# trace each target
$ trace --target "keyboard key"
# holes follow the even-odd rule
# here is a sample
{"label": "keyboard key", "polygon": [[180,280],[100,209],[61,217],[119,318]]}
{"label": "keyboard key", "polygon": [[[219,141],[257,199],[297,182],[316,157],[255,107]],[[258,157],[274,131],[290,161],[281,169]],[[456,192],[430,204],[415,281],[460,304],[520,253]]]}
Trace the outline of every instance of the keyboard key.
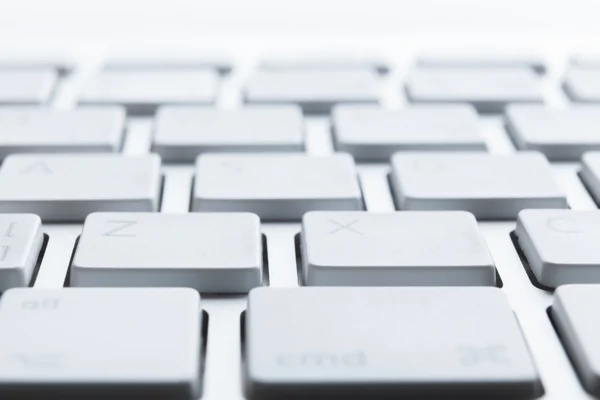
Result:
{"label": "keyboard key", "polygon": [[158,71],[154,70],[112,70],[99,73],[84,90],[79,99],[79,104],[90,105],[106,105],[115,104],[124,106],[130,114],[153,114],[159,105],[212,105],[216,100],[219,83],[218,74],[212,70],[201,70],[197,71],[181,70]]}
{"label": "keyboard key", "polygon": [[304,213],[314,210],[362,210],[363,204],[354,160],[349,155],[341,154],[319,157],[293,153],[278,153],[276,154],[208,154],[199,156],[196,163],[196,173],[194,187],[193,211],[207,211],[211,212],[226,211],[243,211],[255,213],[263,220],[300,220]]}
{"label": "keyboard key", "polygon": [[123,109],[116,107],[92,107],[69,110],[59,110],[46,108],[12,107],[2,107],[0,111],[0,160],[13,153],[84,152],[115,152],[119,151],[124,138],[125,124],[125,113]]}
{"label": "keyboard key", "polygon": [[196,400],[201,394],[201,344],[204,321],[198,293],[190,289],[179,288],[155,289],[71,289],[12,289],[4,293],[0,302],[0,378],[0,390],[4,400],[31,399],[37,398],[74,400],[88,398]]}
{"label": "keyboard key", "polygon": [[600,68],[590,68],[576,67],[569,70],[565,78],[563,85],[565,91],[568,96],[573,102],[588,103],[600,102]]}
{"label": "keyboard key", "polygon": [[266,56],[259,64],[259,67],[264,70],[280,71],[281,70],[348,70],[359,69],[372,70],[384,75],[389,72],[389,66],[387,61],[379,55],[354,49],[352,52],[347,52],[333,51],[329,48],[327,52],[303,54],[297,52],[290,54],[275,54]]}
{"label": "keyboard key", "polygon": [[417,65],[422,68],[479,68],[483,69],[488,68],[528,68],[539,74],[544,74],[546,71],[546,66],[543,58],[535,54],[518,52],[510,53],[497,52],[495,48],[493,52],[487,51],[482,51],[467,53],[461,53],[454,50],[446,54],[441,52],[421,55],[417,58]]}
{"label": "keyboard key", "polygon": [[33,213],[38,215],[45,221],[82,222],[88,214],[98,211],[158,211],[161,186],[160,159],[157,155],[127,156],[108,154],[90,154],[84,155],[70,154],[47,154],[39,155],[17,154],[6,158],[0,169],[0,213]]}
{"label": "keyboard key", "polygon": [[234,110],[217,109],[205,107],[180,107],[168,106],[158,110],[156,123],[153,150],[160,155],[164,161],[191,162],[200,154],[210,152],[271,152],[304,151],[304,129],[302,112],[297,106],[288,106],[255,106]]}
{"label": "keyboard key", "polygon": [[548,287],[556,287],[560,285],[572,283],[600,283],[600,255],[597,250],[597,239],[600,232],[600,211],[550,210],[524,210],[519,215],[517,222],[516,234],[520,245],[537,280],[542,284]]}
{"label": "keyboard key", "polygon": [[580,178],[586,186],[591,195],[597,203],[600,203],[600,151],[598,151],[585,153],[582,157],[581,161]]}
{"label": "keyboard key", "polygon": [[295,70],[261,71],[253,76],[247,85],[245,92],[246,103],[263,104],[294,103],[302,107],[304,112],[318,114],[328,113],[335,104],[344,103],[366,103],[377,104],[379,95],[379,77],[374,71],[358,69],[354,70],[311,70],[301,71]]}
{"label": "keyboard key", "polygon": [[498,113],[503,112],[506,105],[510,103],[543,103],[539,75],[527,68],[489,68],[485,69],[475,68],[421,68],[414,71],[409,75],[406,86],[406,93],[409,101],[416,103],[470,103],[481,113]]}
{"label": "keyboard key", "polygon": [[528,399],[539,395],[540,381],[515,315],[503,293],[495,288],[260,288],[250,291],[246,320],[246,362],[247,396],[250,400],[275,399],[339,398],[350,399],[450,398],[473,399],[489,398]]}
{"label": "keyboard key", "polygon": [[76,63],[74,59],[66,55],[62,54],[47,52],[42,52],[38,51],[34,53],[7,51],[0,51],[0,70],[54,70],[60,75],[66,75],[72,72]]}
{"label": "keyboard key", "polygon": [[43,105],[49,102],[54,91],[57,81],[57,75],[55,71],[49,70],[40,70],[22,71],[9,69],[5,70],[0,69],[0,106],[5,105]]}
{"label": "keyboard key", "polygon": [[600,68],[600,55],[596,54],[576,54],[570,57],[570,65],[577,67],[592,68]]}
{"label": "keyboard key", "polygon": [[304,282],[311,286],[493,286],[497,282],[494,264],[485,242],[478,229],[477,222],[471,214],[463,212],[407,212],[385,213],[353,212],[315,212],[306,213],[303,218],[301,241]]}
{"label": "keyboard key", "polygon": [[119,70],[123,71],[132,70],[136,71],[145,70],[167,70],[171,69],[182,70],[215,69],[221,74],[225,74],[231,71],[233,62],[227,55],[216,52],[189,49],[185,51],[175,51],[167,49],[162,49],[151,52],[131,50],[120,54],[111,54],[105,61],[103,65],[103,70]]}
{"label": "keyboard key", "polygon": [[596,306],[600,301],[600,285],[565,285],[556,290],[551,310],[555,325],[558,331],[582,382],[586,390],[595,396],[600,396],[600,352],[598,348],[598,336],[600,332],[600,318],[597,312]]}
{"label": "keyboard key", "polygon": [[44,240],[41,221],[37,215],[29,214],[0,214],[0,293],[10,288],[17,287],[28,286],[32,278]]}
{"label": "keyboard key", "polygon": [[520,150],[533,150],[542,152],[549,159],[555,161],[579,161],[584,152],[591,150],[600,150],[600,138],[597,134],[596,126],[600,125],[600,107],[583,105],[564,109],[552,109],[537,105],[510,105],[506,111],[506,122],[507,130],[516,146]]}
{"label": "keyboard key", "polygon": [[225,293],[243,293],[262,284],[262,251],[260,221],[257,216],[249,213],[205,213],[173,214],[151,213],[94,213],[86,218],[71,268],[70,281],[71,286],[128,287],[191,287],[202,292]]}
{"label": "keyboard key", "polygon": [[497,156],[486,154],[454,152],[456,153],[397,153],[392,158],[392,189],[396,199],[397,207],[401,210],[462,210],[471,212],[479,219],[495,220],[500,219],[515,219],[520,210],[528,208],[567,208],[567,201],[563,191],[554,180],[550,164],[540,153],[526,152],[505,156]]}
{"label": "keyboard key", "polygon": [[467,105],[427,106],[416,106],[399,111],[387,110],[372,106],[343,105],[335,107],[332,114],[334,143],[337,150],[350,153],[358,160],[375,161],[388,161],[394,152],[412,150],[446,151],[453,150],[462,150],[469,151],[486,150],[485,142],[479,132],[478,116],[472,107]]}

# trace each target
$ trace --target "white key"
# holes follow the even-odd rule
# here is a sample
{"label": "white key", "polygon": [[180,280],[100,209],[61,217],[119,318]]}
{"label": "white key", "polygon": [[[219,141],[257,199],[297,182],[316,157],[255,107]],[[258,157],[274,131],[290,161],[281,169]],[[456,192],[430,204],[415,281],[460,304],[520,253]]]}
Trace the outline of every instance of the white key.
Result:
{"label": "white key", "polygon": [[381,74],[385,74],[389,72],[389,66],[387,61],[381,56],[371,52],[354,49],[348,52],[344,51],[336,51],[328,48],[326,52],[306,53],[307,54],[295,52],[288,54],[284,54],[280,53],[267,55],[259,62],[259,68],[266,70],[337,70],[360,69],[369,69],[377,72]]}
{"label": "white key", "polygon": [[48,69],[32,70],[14,70],[10,69],[4,70],[0,69],[0,105],[43,105],[49,102],[57,84],[57,72]]}
{"label": "white key", "polygon": [[490,68],[486,69],[470,68],[421,68],[413,71],[407,79],[406,88],[406,93],[409,100],[414,103],[470,103],[481,113],[494,113],[503,112],[506,105],[510,103],[542,103],[543,101],[539,76],[529,68]]}
{"label": "white key", "polygon": [[71,267],[70,282],[71,286],[128,287],[191,287],[202,292],[223,293],[243,293],[262,284],[262,251],[260,221],[256,215],[245,213],[200,213],[178,214],[146,213],[94,213],[86,218]]}
{"label": "white key", "polygon": [[59,75],[66,75],[72,72],[75,67],[76,61],[71,57],[65,54],[40,51],[39,50],[34,53],[8,50],[0,50],[0,70],[56,70]]}
{"label": "white key", "polygon": [[538,105],[510,105],[506,111],[506,122],[507,130],[516,146],[520,150],[533,150],[542,152],[548,159],[558,161],[579,161],[584,152],[591,150],[600,150],[600,138],[595,127],[600,125],[600,107],[588,105],[575,106],[565,109],[553,109]]}
{"label": "white key", "polygon": [[580,177],[591,195],[596,202],[600,204],[600,151],[596,151],[594,152],[588,152],[583,155],[581,161]]}
{"label": "white key", "polygon": [[2,107],[0,111],[0,160],[13,153],[80,152],[118,152],[124,139],[125,123],[125,111],[119,107],[95,107],[79,108],[71,110],[59,110],[47,108],[11,107]]}
{"label": "white key", "polygon": [[407,212],[385,213],[351,212],[316,212],[306,213],[303,218],[301,241],[303,270],[305,283],[312,286],[492,286],[496,284],[496,272],[493,261],[473,215],[465,212]]}
{"label": "white key", "polygon": [[0,292],[15,287],[28,286],[31,282],[44,240],[41,220],[37,215],[29,214],[0,214]]}
{"label": "white key", "polygon": [[519,243],[528,262],[538,281],[545,286],[552,287],[572,283],[600,283],[600,254],[598,250],[597,239],[600,234],[600,211],[550,210],[524,210],[519,214],[516,231]]}
{"label": "white key", "polygon": [[245,362],[247,395],[249,400],[276,399],[435,399],[531,399],[541,394],[539,377],[514,313],[504,293],[496,288],[259,288],[250,292],[246,317]]}
{"label": "white key", "polygon": [[112,54],[103,62],[103,70],[165,70],[174,69],[181,70],[216,69],[222,74],[230,73],[233,63],[230,57],[217,51],[211,51],[188,49],[184,50],[158,49],[151,51],[139,51],[135,49],[131,49],[126,52]]}
{"label": "white key", "polygon": [[180,107],[168,106],[160,109],[157,115],[153,145],[153,151],[159,154],[164,161],[194,161],[199,154],[210,152],[271,152],[304,151],[304,126],[302,112],[298,107],[290,105],[281,106],[252,106],[236,110],[227,110],[204,107]]}
{"label": "white key", "polygon": [[302,107],[304,112],[317,114],[328,113],[335,104],[342,103],[368,103],[377,104],[379,100],[379,76],[373,71],[362,69],[353,70],[309,70],[305,71],[291,70],[260,71],[253,76],[248,83],[245,90],[245,99],[247,103],[264,104],[294,103]]}
{"label": "white key", "polygon": [[292,153],[271,154],[208,154],[200,156],[197,160],[193,204],[193,211],[243,211],[255,213],[263,220],[299,220],[304,213],[313,210],[361,210],[363,206],[356,168],[352,158],[345,154],[318,157]]}
{"label": "white key", "polygon": [[518,51],[509,53],[499,52],[495,49],[492,51],[460,52],[453,49],[453,52],[438,52],[420,55],[417,59],[417,65],[422,68],[479,68],[483,69],[488,68],[528,68],[540,74],[546,73],[546,66],[542,57],[536,54]]}
{"label": "white key", "polygon": [[69,154],[43,154],[39,155],[17,154],[6,158],[0,169],[0,212],[7,213],[30,212],[38,215],[45,221],[83,221],[88,214],[98,211],[158,211],[161,186],[160,159],[157,155],[127,156],[108,154],[89,154],[85,155]]}
{"label": "white key", "polygon": [[396,200],[397,207],[401,210],[462,210],[471,212],[479,219],[515,219],[520,210],[528,208],[568,208],[564,191],[555,182],[550,164],[543,155],[533,152],[524,152],[513,155],[500,156],[487,154],[453,152],[455,153],[397,153],[392,158],[392,187]]}
{"label": "white key", "polygon": [[388,161],[392,154],[399,151],[417,150],[470,151],[486,150],[485,142],[479,131],[478,116],[473,108],[467,105],[416,106],[398,111],[384,109],[372,106],[342,105],[334,108],[332,116],[334,141],[336,150],[351,153],[356,160],[379,161]]}
{"label": "white key", "polygon": [[600,302],[600,285],[565,285],[556,290],[551,311],[555,325],[558,331],[582,382],[586,390],[595,396],[600,396],[600,347],[598,341],[598,337],[600,333],[600,320],[597,310],[597,306]]}
{"label": "white key", "polygon": [[43,398],[72,400],[88,398],[196,400],[201,394],[202,336],[204,322],[198,293],[190,289],[88,289],[70,288],[66,289],[12,289],[3,294],[0,305],[0,391],[4,400]]}
{"label": "white key", "polygon": [[600,68],[575,67],[568,71],[563,84],[564,89],[569,98],[574,102],[591,103],[600,102]]}
{"label": "white key", "polygon": [[104,71],[95,76],[84,89],[79,99],[79,104],[90,105],[106,105],[115,104],[124,106],[130,114],[153,114],[158,106],[170,104],[179,105],[211,105],[216,101],[219,83],[219,78],[215,71],[206,69],[197,71],[183,70],[169,70],[165,71],[147,70],[143,71],[135,70],[116,70]]}
{"label": "white key", "polygon": [[595,68],[600,68],[600,54],[575,54],[570,57],[570,61],[571,65],[578,67]]}

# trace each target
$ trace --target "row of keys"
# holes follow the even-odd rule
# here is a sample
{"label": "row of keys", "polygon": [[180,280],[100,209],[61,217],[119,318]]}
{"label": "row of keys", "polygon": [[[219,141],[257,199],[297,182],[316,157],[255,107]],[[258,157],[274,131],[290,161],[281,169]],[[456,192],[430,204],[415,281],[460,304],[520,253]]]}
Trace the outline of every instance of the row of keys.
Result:
{"label": "row of keys", "polygon": [[[187,214],[123,213],[93,213],[86,219],[72,260],[69,285],[73,286],[190,287],[202,292],[219,293],[244,293],[265,283],[267,251],[261,232],[258,215],[247,213],[193,213]],[[464,212],[400,212],[386,213],[317,211],[304,214],[297,250],[302,284],[310,286],[498,286],[496,267],[472,214]],[[571,283],[600,283],[600,261],[595,250],[600,212],[565,210],[524,210],[519,215],[516,232],[518,243],[539,283],[550,288]],[[0,238],[0,292],[12,287],[27,286],[31,281],[44,241],[40,217],[30,214],[0,214],[0,227],[4,235]],[[179,233],[175,239],[169,234],[175,230]]]}
{"label": "row of keys", "polygon": [[[303,118],[300,108],[292,105],[250,106],[235,110],[216,109],[207,107],[165,106],[157,113],[152,149],[166,162],[192,162],[200,154],[210,152],[301,152],[305,149]],[[486,151],[486,144],[480,132],[478,115],[470,105],[447,105],[415,106],[402,110],[386,110],[374,106],[354,105],[336,106],[332,114],[333,139],[336,150],[349,153],[358,161],[388,161],[392,154],[401,151]],[[125,111],[117,106],[85,107],[72,110],[58,110],[23,107],[5,107],[0,109],[0,160],[13,153],[68,152],[118,152],[123,144],[125,127]],[[600,139],[593,128],[600,122],[599,106],[576,106],[566,109],[552,109],[535,105],[512,105],[507,108],[506,117],[507,130],[518,149],[540,151],[551,160],[579,160],[585,151],[600,150]]]}
{"label": "row of keys", "polygon": [[[160,105],[211,105],[216,102],[220,84],[219,72],[209,69],[136,69],[119,68],[100,71],[86,86],[78,98],[79,105],[120,105],[125,107],[130,114],[153,114]],[[469,103],[481,112],[502,112],[509,103],[543,103],[543,98],[539,76],[530,68],[513,68],[480,69],[474,68],[417,68],[409,75],[405,88],[408,99],[415,103]],[[260,70],[247,83],[244,90],[245,102],[252,104],[297,104],[307,113],[329,113],[335,104],[369,103],[379,104],[380,79],[376,72],[364,69],[320,70],[282,70]],[[0,70],[0,104],[45,104],[49,102],[57,82],[57,72],[49,70]],[[600,102],[600,69],[576,68],[568,72],[564,85],[567,93],[575,102]]]}
{"label": "row of keys", "polygon": [[[532,399],[543,394],[543,386],[517,318],[504,294],[496,288],[446,288],[263,288],[250,291],[244,325],[243,361],[246,396],[253,400],[280,398],[324,398],[333,394],[351,399],[366,398],[376,392],[380,398],[420,397],[487,398],[493,393],[494,398]],[[79,289],[60,290],[11,289],[3,295],[0,304],[0,388],[7,399],[44,397],[81,398],[81,382],[86,382],[85,390],[119,396],[127,392],[127,397],[193,400],[202,394],[203,339],[207,320],[203,317],[201,300],[197,292],[187,289]],[[596,346],[600,323],[594,309],[588,306],[600,302],[600,285],[565,286],[558,290],[551,311],[554,322],[587,390],[597,395],[600,376]]]}
{"label": "row of keys", "polygon": [[[306,212],[314,210],[360,210],[364,208],[362,194],[354,161],[350,155],[340,153],[329,156],[311,156],[295,153],[250,154],[210,153],[197,157],[191,205],[191,211],[220,212],[252,212],[269,221],[299,220]],[[519,211],[528,208],[567,208],[566,195],[554,180],[550,164],[540,153],[524,152],[513,155],[500,156],[477,152],[429,153],[397,153],[392,157],[390,181],[397,208],[401,210],[467,210],[482,220],[515,219]],[[154,154],[135,156],[108,154],[15,154],[6,158],[0,170],[0,213],[33,213],[41,216],[44,221],[82,221],[89,213],[99,211],[158,211],[162,185],[161,158]],[[600,198],[600,153],[591,152],[583,157],[582,178],[595,198]]]}

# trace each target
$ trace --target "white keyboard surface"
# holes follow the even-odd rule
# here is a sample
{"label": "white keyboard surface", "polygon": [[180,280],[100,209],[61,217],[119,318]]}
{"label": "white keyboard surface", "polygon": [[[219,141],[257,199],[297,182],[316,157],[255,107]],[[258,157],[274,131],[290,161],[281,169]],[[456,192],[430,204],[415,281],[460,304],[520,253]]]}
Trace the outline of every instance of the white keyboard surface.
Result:
{"label": "white keyboard surface", "polygon": [[394,42],[361,41],[374,52],[340,52],[291,40],[290,46],[235,45],[226,39],[218,50],[124,52],[105,46],[59,48],[62,58],[32,47],[27,57],[0,53],[0,250],[0,289],[9,290],[0,301],[0,398],[10,400],[25,397],[64,399],[127,395],[127,399],[256,400],[307,398],[388,399],[415,394],[416,398],[585,400],[600,392],[599,322],[594,313],[600,304],[600,286],[560,286],[575,283],[600,283],[600,212],[594,199],[600,200],[600,131],[592,129],[599,119],[594,103],[600,103],[600,59],[591,50],[579,51],[576,42],[539,40],[525,53],[515,40],[504,57],[464,53],[459,41],[455,55],[427,51],[436,41],[423,40],[423,49]]}

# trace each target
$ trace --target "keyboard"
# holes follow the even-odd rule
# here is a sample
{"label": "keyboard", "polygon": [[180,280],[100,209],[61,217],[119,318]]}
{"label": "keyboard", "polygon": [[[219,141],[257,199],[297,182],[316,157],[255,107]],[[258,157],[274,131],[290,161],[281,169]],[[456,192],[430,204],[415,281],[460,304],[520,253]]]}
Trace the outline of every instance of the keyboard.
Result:
{"label": "keyboard", "polygon": [[145,399],[208,400],[457,398],[462,399],[590,399],[600,397],[600,320],[594,307],[600,303],[600,255],[596,247],[600,226],[600,100],[600,63],[592,51],[524,51],[515,46],[505,52],[404,50],[391,46],[381,51],[322,49],[307,51],[219,50],[121,52],[97,48],[50,53],[36,50],[0,54],[0,399]]}

